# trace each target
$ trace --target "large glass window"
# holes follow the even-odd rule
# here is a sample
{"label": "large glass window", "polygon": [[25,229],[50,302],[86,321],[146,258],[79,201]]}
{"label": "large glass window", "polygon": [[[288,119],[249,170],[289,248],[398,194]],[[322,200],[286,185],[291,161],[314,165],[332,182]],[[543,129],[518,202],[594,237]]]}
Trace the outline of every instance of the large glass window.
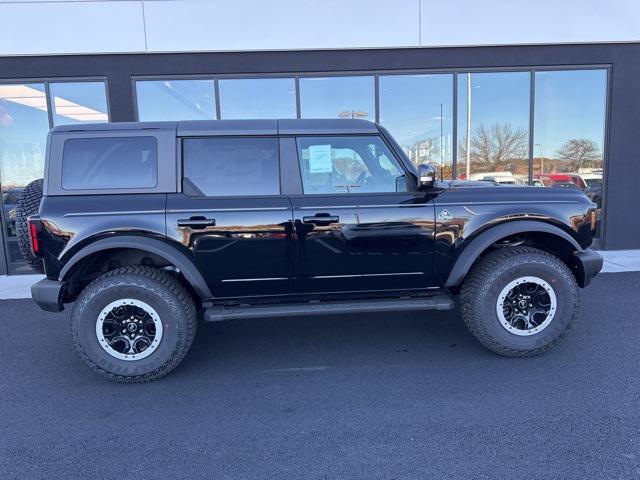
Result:
{"label": "large glass window", "polygon": [[151,188],[157,185],[157,143],[154,137],[143,136],[139,137],[79,138],[67,140],[64,145],[62,168],[62,188],[71,190],[114,189],[130,188],[128,189]]}
{"label": "large glass window", "polygon": [[184,191],[196,195],[212,196],[278,195],[280,191],[278,142],[276,138],[204,138],[202,139],[187,139],[183,141],[184,173]]}
{"label": "large glass window", "polygon": [[84,122],[108,122],[106,90],[104,82],[72,82],[58,83],[49,83],[50,104],[52,109],[52,117],[54,125],[74,124]]}
{"label": "large glass window", "polygon": [[433,75],[387,75],[379,77],[379,109],[380,123],[390,131],[415,164],[428,163],[438,167],[444,178],[451,178],[452,173],[453,89],[453,74],[435,74]]}
{"label": "large glass window", "polygon": [[4,220],[3,228],[9,260],[9,268],[12,273],[31,272],[27,265],[23,260],[17,242],[15,226],[17,204],[26,185],[33,180],[43,177],[46,138],[49,126],[44,83],[31,83],[27,84],[0,84],[0,179],[2,183],[2,216]]}
{"label": "large glass window", "polygon": [[595,70],[545,71],[535,72],[534,143],[533,174],[535,182],[550,187],[579,188],[599,207],[598,214],[599,220],[603,196],[603,166],[605,127],[607,79],[607,71],[603,69]]}
{"label": "large glass window", "polygon": [[141,121],[188,120],[200,120],[217,119],[214,80],[208,79],[199,79],[196,80],[135,81],[138,118]]}
{"label": "large glass window", "polygon": [[375,121],[375,113],[374,76],[353,76],[346,77],[301,78],[299,81],[301,118],[360,118]]}
{"label": "large glass window", "polygon": [[530,105],[530,72],[498,72],[494,73],[458,73],[458,177],[463,179],[484,180],[508,184],[526,184],[528,180]]}
{"label": "large glass window", "polygon": [[405,174],[399,163],[379,137],[373,136],[336,136],[334,137],[301,137],[297,139],[304,193],[313,194],[358,193],[388,192],[407,191],[407,184]]}
{"label": "large glass window", "polygon": [[222,119],[262,119],[295,118],[297,114],[296,103],[295,82],[294,78],[265,78],[261,79],[219,79],[220,113]]}

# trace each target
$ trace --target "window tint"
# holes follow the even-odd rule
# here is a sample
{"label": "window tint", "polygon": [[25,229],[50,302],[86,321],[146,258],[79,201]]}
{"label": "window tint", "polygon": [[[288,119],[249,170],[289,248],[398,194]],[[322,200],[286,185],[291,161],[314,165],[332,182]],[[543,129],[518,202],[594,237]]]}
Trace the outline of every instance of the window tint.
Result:
{"label": "window tint", "polygon": [[380,138],[375,136],[342,136],[338,137],[298,137],[298,149],[304,192],[312,194],[360,193],[390,192],[407,191],[407,184],[403,169]]}
{"label": "window tint", "polygon": [[279,182],[279,160],[277,138],[207,138],[205,139],[184,139],[184,169],[185,191],[196,188],[205,196],[279,195],[280,191]]}
{"label": "window tint", "polygon": [[70,139],[65,142],[63,157],[62,185],[63,189],[134,189],[155,187],[157,183],[157,144],[154,137],[137,137],[85,138]]}

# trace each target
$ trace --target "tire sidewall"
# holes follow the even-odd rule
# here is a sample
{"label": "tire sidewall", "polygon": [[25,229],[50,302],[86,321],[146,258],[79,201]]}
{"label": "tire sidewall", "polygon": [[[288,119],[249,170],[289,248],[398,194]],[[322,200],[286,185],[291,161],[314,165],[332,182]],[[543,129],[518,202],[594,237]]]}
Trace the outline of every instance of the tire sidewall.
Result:
{"label": "tire sidewall", "polygon": [[[499,344],[513,350],[525,352],[544,348],[564,335],[571,326],[575,313],[575,288],[566,276],[571,273],[544,263],[527,260],[527,261],[502,265],[496,272],[491,281],[487,282],[482,294],[478,296],[476,304],[479,317],[484,319],[482,326],[486,334]],[[512,281],[525,276],[534,276],[546,281],[555,292],[557,303],[556,313],[550,323],[540,332],[530,335],[522,336],[509,332],[501,323],[496,310],[499,295],[506,285]]]}
{"label": "tire sidewall", "polygon": [[[72,315],[73,329],[82,354],[86,356],[88,360],[100,369],[115,375],[130,376],[139,376],[146,375],[165,368],[167,364],[171,363],[176,352],[179,348],[184,336],[181,330],[182,313],[171,300],[164,288],[137,285],[132,283],[127,285],[92,285],[85,290],[74,306]],[[163,326],[163,334],[160,342],[153,353],[144,358],[130,361],[120,359],[111,355],[101,347],[96,334],[96,322],[102,310],[110,303],[125,298],[135,299],[146,303],[156,310]]]}

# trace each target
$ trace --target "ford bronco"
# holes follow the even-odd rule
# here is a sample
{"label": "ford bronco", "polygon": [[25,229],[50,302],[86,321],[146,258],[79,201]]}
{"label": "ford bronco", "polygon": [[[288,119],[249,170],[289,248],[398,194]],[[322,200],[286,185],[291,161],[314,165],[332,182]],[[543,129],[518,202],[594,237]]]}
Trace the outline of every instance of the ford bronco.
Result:
{"label": "ford bronco", "polygon": [[553,189],[438,180],[433,166],[414,166],[398,144],[383,127],[365,120],[267,120],[92,124],[55,127],[49,134],[42,199],[26,223],[32,253],[44,266],[46,278],[33,285],[32,296],[47,311],[69,310],[73,338],[81,357],[97,372],[120,382],[142,382],[162,377],[181,363],[193,341],[199,321],[330,314],[453,309],[458,297],[462,317],[472,334],[489,349],[501,355],[516,357],[537,355],[556,345],[567,334],[578,314],[578,287],[585,287],[601,268],[603,259],[590,248],[596,227],[596,206],[579,189]]}

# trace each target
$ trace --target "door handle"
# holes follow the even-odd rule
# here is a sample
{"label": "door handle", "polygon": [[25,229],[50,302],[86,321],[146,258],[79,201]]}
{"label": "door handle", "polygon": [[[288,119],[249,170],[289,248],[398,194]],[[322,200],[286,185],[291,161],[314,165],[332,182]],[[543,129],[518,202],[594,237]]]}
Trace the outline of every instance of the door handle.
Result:
{"label": "door handle", "polygon": [[206,218],[202,216],[194,216],[187,219],[181,219],[177,220],[178,227],[188,227],[194,229],[202,229],[207,227],[216,225],[215,219]]}
{"label": "door handle", "polygon": [[339,216],[321,213],[311,216],[303,216],[303,223],[316,225],[321,226],[326,226],[335,223],[339,223]]}

